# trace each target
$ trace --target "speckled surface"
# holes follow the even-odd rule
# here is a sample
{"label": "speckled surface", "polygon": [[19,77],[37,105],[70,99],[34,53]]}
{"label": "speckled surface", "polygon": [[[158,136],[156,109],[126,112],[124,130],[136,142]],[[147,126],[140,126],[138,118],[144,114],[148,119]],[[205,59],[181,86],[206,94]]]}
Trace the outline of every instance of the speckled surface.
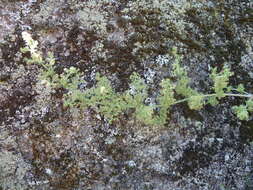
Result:
{"label": "speckled surface", "polygon": [[39,43],[39,47],[44,53],[52,51],[56,58],[57,72],[61,73],[63,69],[72,66],[78,67],[83,73],[88,87],[93,85],[96,71],[107,76],[117,91],[123,91],[128,88],[129,78],[132,72],[138,72],[150,87],[150,102],[154,101],[159,88],[158,84],[164,77],[171,77],[171,65],[173,60],[169,54],[170,49],[175,45],[184,57],[182,63],[187,69],[192,80],[192,87],[204,93],[209,93],[211,82],[209,75],[211,67],[221,68],[226,62],[236,74],[230,81],[234,85],[243,83],[248,91],[252,93],[253,42],[252,1],[225,0],[221,1],[208,0],[198,1],[177,0],[135,1],[111,0],[100,1],[96,0],[85,1],[79,0],[16,0],[10,1],[0,0],[0,173],[0,189],[7,190],[65,190],[196,190],[253,190],[252,178],[253,174],[253,124],[252,115],[249,121],[239,121],[232,112],[231,107],[240,103],[240,99],[232,98],[223,99],[216,107],[206,106],[199,111],[192,111],[184,104],[173,106],[167,125],[162,127],[146,126],[137,122],[126,115],[112,125],[108,124],[105,119],[93,110],[65,109],[62,105],[62,91],[55,91],[38,80],[39,66],[26,64],[23,60],[24,55],[19,50],[24,44],[21,38],[21,31],[29,31]]}

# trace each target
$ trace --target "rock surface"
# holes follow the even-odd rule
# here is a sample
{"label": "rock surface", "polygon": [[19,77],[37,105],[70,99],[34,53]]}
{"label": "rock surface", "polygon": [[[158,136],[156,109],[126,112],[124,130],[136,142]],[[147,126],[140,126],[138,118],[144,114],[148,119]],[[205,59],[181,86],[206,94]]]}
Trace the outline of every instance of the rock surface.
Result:
{"label": "rock surface", "polygon": [[206,106],[199,111],[193,111],[183,104],[174,106],[167,124],[162,127],[146,126],[126,117],[111,125],[93,110],[81,111],[77,108],[67,109],[63,107],[62,97],[63,92],[56,92],[38,80],[39,66],[25,63],[20,48],[25,45],[21,37],[21,31],[29,31],[39,43],[39,47],[44,53],[53,51],[57,62],[57,72],[61,73],[65,67],[75,66],[85,73],[84,79],[88,82],[87,86],[93,86],[95,73],[99,72],[108,77],[117,91],[123,91],[128,88],[130,75],[134,72],[138,72],[150,87],[150,102],[155,97],[162,79],[170,76],[172,60],[169,52],[174,45],[184,57],[182,64],[186,66],[192,81],[192,86],[202,92],[208,92],[211,82],[209,78],[210,68],[215,66],[221,68],[226,62],[236,74],[231,80],[232,84],[243,83],[248,91],[252,93],[253,69],[253,2],[249,0],[228,0],[218,1],[212,0],[194,1],[180,0],[175,1],[161,0],[150,1],[96,0],[85,1],[79,0],[14,0],[10,1],[0,0],[0,172],[0,189],[7,190],[49,190],[79,189],[96,190],[208,190],[249,190],[253,189],[253,124],[252,115],[249,121],[239,121],[231,111],[231,106],[240,103],[239,99],[229,98],[223,100],[216,107]]}

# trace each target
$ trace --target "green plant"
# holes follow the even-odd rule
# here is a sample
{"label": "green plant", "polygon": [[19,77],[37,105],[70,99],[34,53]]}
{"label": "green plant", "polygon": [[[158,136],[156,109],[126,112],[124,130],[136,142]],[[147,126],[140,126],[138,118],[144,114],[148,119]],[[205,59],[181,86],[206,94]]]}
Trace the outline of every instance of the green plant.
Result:
{"label": "green plant", "polygon": [[[204,105],[209,104],[214,105],[218,104],[220,99],[230,96],[245,98],[247,99],[244,104],[238,106],[234,106],[233,109],[238,118],[242,120],[249,120],[249,113],[253,112],[253,95],[244,91],[244,87],[241,84],[236,88],[229,86],[229,79],[233,74],[228,67],[225,66],[219,73],[215,67],[210,75],[210,76],[213,81],[212,94],[203,94],[194,89],[190,85],[191,79],[189,78],[185,68],[180,65],[181,60],[181,56],[178,55],[176,47],[171,50],[175,58],[175,62],[173,65],[173,75],[176,80],[165,79],[161,81],[160,86],[161,87],[159,96],[157,98],[157,105],[148,105],[144,103],[148,96],[148,87],[143,80],[137,73],[133,73],[131,77],[130,89],[123,93],[115,92],[109,80],[104,76],[96,75],[97,84],[93,87],[88,89],[82,90],[79,87],[80,84],[86,82],[82,80],[82,73],[77,69],[73,67],[64,70],[63,74],[57,74],[55,71],[55,60],[53,54],[49,53],[45,61],[42,57],[42,53],[38,51],[37,47],[38,43],[32,39],[31,35],[25,32],[22,35],[26,43],[26,47],[22,49],[22,52],[30,52],[31,56],[30,59],[25,59],[29,63],[38,63],[42,68],[40,78],[43,81],[54,88],[64,88],[67,92],[64,96],[64,106],[68,107],[91,108],[104,116],[110,123],[118,119],[121,114],[128,110],[134,110],[133,115],[137,120],[149,125],[164,125],[167,119],[167,115],[171,106],[181,103],[187,102],[190,108],[194,110],[200,110]],[[175,98],[175,94],[179,95],[184,98],[178,100]]]}

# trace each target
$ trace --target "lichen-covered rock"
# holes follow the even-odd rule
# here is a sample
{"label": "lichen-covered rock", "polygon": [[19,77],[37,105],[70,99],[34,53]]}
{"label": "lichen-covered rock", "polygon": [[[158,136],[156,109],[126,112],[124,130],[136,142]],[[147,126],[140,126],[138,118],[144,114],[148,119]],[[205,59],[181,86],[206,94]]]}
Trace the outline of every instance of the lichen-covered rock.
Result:
{"label": "lichen-covered rock", "polygon": [[29,172],[30,168],[30,165],[26,163],[22,156],[19,152],[15,152],[17,149],[17,145],[15,141],[15,136],[10,133],[8,129],[10,126],[5,125],[5,126],[1,125],[0,128],[0,142],[1,146],[0,153],[0,188],[4,190],[8,190],[10,189],[17,190],[24,189],[29,189],[28,186],[27,182],[25,180],[27,172]]}
{"label": "lichen-covered rock", "polygon": [[251,71],[253,66],[252,48],[252,1],[248,0],[199,1],[173,0],[140,0],[136,1],[108,0],[104,1],[96,0],[85,1],[79,0],[46,0],[10,1],[0,0],[0,68],[0,188],[5,190],[48,189],[137,190],[155,190],[222,189],[249,190],[253,188],[251,181],[253,172],[252,149],[253,132],[252,127],[252,115],[249,121],[238,121],[230,109],[231,105],[239,104],[240,100],[233,98],[224,99],[217,107],[206,106],[199,111],[192,111],[184,104],[173,106],[165,127],[146,126],[132,119],[132,110],[126,111],[118,121],[109,125],[104,117],[91,109],[67,108],[63,106],[63,95],[67,93],[65,89],[53,89],[38,77],[41,69],[40,65],[29,65],[22,59],[30,55],[19,52],[24,43],[21,38],[21,32],[29,30],[40,45],[39,48],[45,56],[51,50],[56,58],[55,68],[57,73],[62,73],[64,69],[73,66],[79,68],[84,75],[85,84],[80,84],[80,89],[89,88],[95,84],[95,75],[97,71],[108,77],[116,91],[122,92],[129,87],[129,76],[134,72],[140,73],[150,88],[145,104],[153,105],[160,89],[159,83],[163,78],[173,78],[172,71],[173,58],[170,53],[172,46],[176,46],[179,53],[184,56],[182,63],[188,71],[192,87],[203,93],[210,93],[211,80],[209,76],[211,68],[215,66],[220,70],[225,63],[236,73],[230,82],[234,85],[243,83],[247,91],[252,93],[253,75]]}

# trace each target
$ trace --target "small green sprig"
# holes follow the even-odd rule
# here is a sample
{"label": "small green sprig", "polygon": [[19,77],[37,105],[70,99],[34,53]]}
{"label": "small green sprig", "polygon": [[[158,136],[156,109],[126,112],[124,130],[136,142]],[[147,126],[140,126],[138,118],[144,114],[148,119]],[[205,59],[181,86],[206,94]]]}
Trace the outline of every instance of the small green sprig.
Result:
{"label": "small green sprig", "polygon": [[31,56],[31,58],[29,59],[24,60],[28,63],[32,64],[33,63],[40,63],[40,65],[43,61],[41,54],[37,48],[38,48],[38,42],[34,40],[33,39],[30,33],[24,31],[23,33],[22,31],[22,37],[25,42],[26,46],[23,48],[21,48],[21,52],[24,53],[30,52]]}
{"label": "small green sprig", "polygon": [[229,81],[229,76],[230,78],[233,74],[228,67],[224,67],[222,71],[219,73],[217,73],[217,68],[215,68],[212,70],[211,79],[212,79],[214,83],[214,87],[213,88],[217,98],[220,99],[226,96],[225,91],[225,89],[227,93],[228,91],[229,93],[230,89],[228,85]]}
{"label": "small green sprig", "polygon": [[175,86],[171,81],[170,79],[163,79],[160,85],[161,87],[160,94],[157,99],[158,101],[159,115],[155,117],[155,123],[162,125],[166,123],[167,117],[169,110],[169,109],[176,101],[176,99],[174,97]]}
{"label": "small green sprig", "polygon": [[[220,99],[226,97],[239,97],[247,99],[244,106],[244,104],[237,106],[233,106],[233,109],[238,118],[242,120],[248,120],[250,115],[253,111],[253,95],[246,92],[244,87],[241,83],[235,88],[229,86],[229,78],[234,75],[227,66],[223,67],[222,72],[217,72],[217,68],[213,68],[210,77],[213,81],[213,87],[214,93],[210,94],[202,94],[193,89],[189,86],[190,80],[185,69],[181,67],[179,63],[180,61],[180,57],[177,53],[177,49],[175,47],[172,51],[176,61],[173,65],[174,72],[173,72],[177,79],[175,91],[179,94],[186,98],[179,100],[174,103],[175,104],[184,102],[188,102],[190,109],[200,110],[204,105],[208,103],[214,106],[218,104]],[[238,93],[231,93],[232,90],[234,90]]]}
{"label": "small green sprig", "polygon": [[250,113],[252,113],[253,111],[253,99],[251,98],[249,99],[245,102],[246,103],[238,106],[233,106],[233,109],[237,116],[240,120],[248,120],[249,118]]}
{"label": "small green sprig", "polygon": [[[167,116],[171,106],[186,102],[188,103],[190,109],[196,110],[200,110],[207,104],[215,105],[218,104],[220,99],[231,96],[232,97],[238,97],[246,99],[245,103],[237,106],[233,106],[233,110],[239,119],[244,120],[248,120],[253,110],[253,95],[246,92],[242,84],[240,84],[234,88],[229,85],[229,79],[233,74],[228,67],[225,66],[219,73],[215,67],[209,77],[213,80],[213,87],[211,87],[214,93],[208,94],[203,94],[194,89],[190,86],[191,80],[188,76],[186,69],[181,66],[180,63],[182,58],[177,52],[176,48],[171,49],[176,61],[173,65],[173,75],[175,80],[168,79],[163,79],[160,84],[160,93],[157,99],[157,105],[148,105],[144,102],[148,97],[148,86],[144,81],[137,73],[133,73],[130,78],[130,89],[123,93],[115,92],[109,80],[104,76],[96,75],[96,85],[91,88],[83,90],[79,88],[80,84],[85,83],[82,79],[82,73],[74,67],[66,68],[63,73],[59,74],[55,73],[55,60],[53,54],[49,53],[45,61],[42,57],[42,53],[37,49],[38,42],[34,41],[29,33],[23,31],[22,36],[27,45],[20,50],[23,52],[30,52],[31,56],[32,57],[24,59],[29,63],[39,64],[41,67],[41,74],[39,78],[53,88],[63,88],[67,91],[64,95],[64,106],[67,107],[91,108],[95,110],[106,118],[111,123],[119,118],[121,114],[130,109],[134,110],[133,116],[139,121],[149,125],[164,125],[168,118]],[[183,99],[176,99],[176,94]]]}

